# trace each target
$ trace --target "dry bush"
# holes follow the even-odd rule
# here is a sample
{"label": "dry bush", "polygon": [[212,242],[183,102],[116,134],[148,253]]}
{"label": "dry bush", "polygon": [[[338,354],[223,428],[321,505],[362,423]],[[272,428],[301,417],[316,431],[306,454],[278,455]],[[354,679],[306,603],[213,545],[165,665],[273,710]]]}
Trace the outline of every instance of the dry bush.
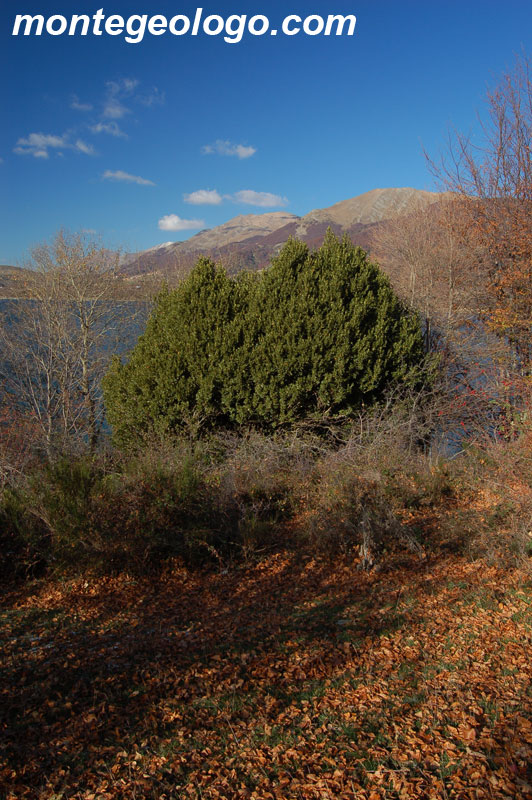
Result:
{"label": "dry bush", "polygon": [[469,494],[470,500],[466,508],[459,509],[458,520],[452,517],[446,521],[447,526],[461,524],[463,529],[461,535],[465,549],[474,557],[481,557],[500,563],[530,567],[532,552],[532,433],[525,429],[511,439],[490,439],[486,437],[468,447],[466,455],[456,467],[464,492]]}
{"label": "dry bush", "polygon": [[22,481],[25,475],[35,462],[35,454],[33,444],[36,438],[35,425],[17,409],[4,405],[0,412],[0,493],[5,487],[15,485]]}
{"label": "dry bush", "polygon": [[311,481],[301,491],[300,536],[314,551],[331,553],[348,552],[359,546],[364,566],[373,566],[376,556],[375,552],[384,535],[395,531],[398,524],[387,502],[379,475],[370,471],[360,471],[349,457],[348,452],[344,449],[330,454],[319,461],[313,472]]}
{"label": "dry bush", "polygon": [[239,435],[217,436],[217,446],[223,448],[223,459],[214,469],[213,476],[219,486],[220,500],[222,507],[236,509],[238,524],[237,534],[243,554],[247,556],[287,541],[283,524],[293,513],[294,498],[298,491],[297,487],[305,483],[310,476],[317,453],[323,446],[317,439],[297,433],[266,435],[254,431]]}
{"label": "dry bush", "polygon": [[391,395],[382,407],[360,412],[358,420],[343,431],[336,431],[336,439],[341,441],[319,453],[307,480],[297,486],[299,512],[297,523],[300,538],[314,550],[322,552],[359,552],[364,569],[380,563],[385,547],[399,545],[422,554],[421,546],[402,524],[401,513],[405,508],[434,503],[441,499],[440,471],[435,467],[433,456],[424,449],[435,411],[429,394],[409,393],[405,395]]}
{"label": "dry bush", "polygon": [[[457,549],[490,558],[497,551],[509,562],[524,558],[529,549],[532,514],[532,437],[524,425],[519,435],[507,439],[473,427],[457,458],[443,458],[433,441],[449,400],[434,391],[391,394],[382,406],[360,411],[357,419],[322,427],[320,434],[308,426],[270,436],[256,432],[218,433],[204,440],[149,441],[134,453],[111,452],[94,457],[64,458],[41,467],[25,482],[0,496],[0,520],[11,529],[9,549],[20,562],[19,574],[28,573],[27,565],[43,564],[62,569],[143,572],[154,569],[169,558],[178,557],[191,566],[224,566],[281,547],[323,555],[342,552],[360,556],[362,568],[385,566],[388,554],[406,548],[422,557],[425,550],[452,538]],[[442,534],[432,539],[432,523],[440,518]]]}

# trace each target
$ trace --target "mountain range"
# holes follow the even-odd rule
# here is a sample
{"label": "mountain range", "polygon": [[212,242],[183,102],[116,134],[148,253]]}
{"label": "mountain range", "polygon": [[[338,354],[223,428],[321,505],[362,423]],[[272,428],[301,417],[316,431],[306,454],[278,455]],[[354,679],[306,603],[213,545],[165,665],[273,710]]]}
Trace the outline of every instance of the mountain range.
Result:
{"label": "mountain range", "polygon": [[[150,286],[149,291],[155,291],[162,278],[168,278],[171,283],[187,274],[200,255],[206,255],[223,264],[227,271],[234,274],[244,269],[261,269],[268,265],[272,256],[276,255],[290,236],[304,240],[312,250],[320,246],[329,227],[338,235],[347,234],[354,243],[369,250],[376,227],[396,218],[427,207],[441,199],[442,194],[409,188],[389,188],[373,190],[322,209],[316,209],[301,217],[284,211],[237,216],[222,225],[202,231],[185,241],[165,243],[143,251],[123,255],[120,268],[122,280],[117,282],[117,296],[137,296],[142,287]],[[0,298],[25,296],[26,269],[0,265]]]}
{"label": "mountain range", "polygon": [[287,212],[276,212],[238,216],[217,227],[202,231],[183,242],[169,242],[144,251],[128,255],[123,259],[121,271],[130,278],[155,273],[179,272],[188,270],[200,255],[206,255],[222,262],[228,271],[234,273],[244,268],[251,269],[262,269],[291,236],[305,241],[311,248],[320,246],[329,227],[338,235],[347,234],[356,244],[366,248],[370,245],[372,232],[376,226],[389,220],[427,207],[441,198],[442,194],[410,188],[389,188],[373,190],[323,209],[316,209],[301,217]]}

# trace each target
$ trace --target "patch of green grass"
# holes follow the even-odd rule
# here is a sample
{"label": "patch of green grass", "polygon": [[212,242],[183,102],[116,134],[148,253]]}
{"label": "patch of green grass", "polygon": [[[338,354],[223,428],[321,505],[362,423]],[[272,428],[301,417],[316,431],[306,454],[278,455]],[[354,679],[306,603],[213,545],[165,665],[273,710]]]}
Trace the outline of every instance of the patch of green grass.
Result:
{"label": "patch of green grass", "polygon": [[447,589],[458,589],[463,591],[469,588],[470,584],[464,580],[460,580],[456,581],[452,579],[447,580],[445,585]]}
{"label": "patch of green grass", "polygon": [[391,746],[392,742],[389,736],[384,733],[384,729],[387,727],[388,723],[381,715],[370,712],[366,712],[361,719],[361,726],[364,732],[372,735],[374,745],[381,746]]}
{"label": "patch of green grass", "polygon": [[286,747],[290,747],[297,743],[299,737],[298,734],[299,730],[296,726],[287,729],[280,725],[272,725],[274,726],[255,727],[251,734],[253,741],[256,745],[263,745],[272,748],[282,745]]}
{"label": "patch of green grass", "polygon": [[396,670],[395,675],[396,679],[401,680],[415,675],[418,666],[410,661],[403,661]]}
{"label": "patch of green grass", "polygon": [[532,627],[532,598],[524,598],[519,598],[524,601],[528,604],[528,607],[520,609],[520,610],[512,614],[511,618],[513,622],[518,624],[522,624],[528,627]]}
{"label": "patch of green grass", "polygon": [[384,636],[398,631],[404,628],[409,622],[408,616],[396,611],[386,617],[379,631],[379,636]]}
{"label": "patch of green grass", "polygon": [[461,600],[464,604],[474,606],[478,609],[492,611],[498,609],[498,602],[488,590],[482,587],[476,587],[462,595]]}
{"label": "patch of green grass", "polygon": [[409,705],[413,707],[421,706],[427,698],[427,693],[424,689],[419,691],[408,695],[403,695],[402,701],[405,705]]}
{"label": "patch of green grass", "polygon": [[349,742],[356,742],[360,735],[360,730],[351,724],[349,723],[339,723],[338,729],[342,737],[346,739]]}
{"label": "patch of green grass", "polygon": [[415,595],[411,593],[406,593],[402,598],[400,606],[402,608],[409,610],[419,606],[419,599]]}
{"label": "patch of green grass", "polygon": [[327,691],[327,687],[324,680],[313,680],[306,683],[302,689],[292,695],[293,702],[298,703],[311,700],[315,698],[320,698],[324,697]]}
{"label": "patch of green grass", "polygon": [[487,719],[494,725],[499,718],[500,714],[498,705],[496,702],[485,697],[480,697],[478,702],[484,713]]}
{"label": "patch of green grass", "polygon": [[16,609],[7,611],[0,614],[0,630],[5,629],[9,636],[15,638],[31,636],[38,629],[45,633],[54,633],[60,628],[64,627],[63,624],[67,619],[69,629],[75,621],[74,617],[68,617],[67,613],[53,609],[26,608],[22,609]]}
{"label": "patch of green grass", "polygon": [[452,673],[456,672],[460,672],[467,667],[467,662],[463,659],[459,659],[454,661],[448,661],[444,660],[440,661],[435,665],[434,674],[438,674],[442,672],[448,672]]}
{"label": "patch of green grass", "polygon": [[452,761],[447,752],[443,751],[440,756],[439,767],[439,772],[442,780],[447,779],[459,769],[460,763],[455,761]]}
{"label": "patch of green grass", "polygon": [[357,636],[355,632],[351,630],[343,628],[339,630],[335,640],[340,643],[348,642],[354,650],[359,650],[363,647],[363,639]]}

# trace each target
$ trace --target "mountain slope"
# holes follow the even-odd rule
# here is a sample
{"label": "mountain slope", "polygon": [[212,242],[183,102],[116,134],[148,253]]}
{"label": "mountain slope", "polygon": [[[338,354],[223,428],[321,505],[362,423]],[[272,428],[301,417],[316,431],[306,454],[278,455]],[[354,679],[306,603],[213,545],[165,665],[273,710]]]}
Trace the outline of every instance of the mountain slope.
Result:
{"label": "mountain slope", "polygon": [[308,243],[311,248],[320,245],[329,226],[337,234],[347,233],[357,245],[368,247],[371,229],[377,224],[397,216],[410,213],[417,209],[426,207],[440,199],[441,194],[409,188],[374,189],[362,195],[342,201],[324,209],[316,209],[301,217],[286,212],[240,215],[217,227],[203,231],[183,242],[167,243],[125,258],[122,268],[123,272],[131,276],[176,270],[181,272],[190,268],[201,254],[208,255],[223,262],[229,271],[236,272],[243,268],[260,268],[266,266],[269,260],[291,236],[299,238]]}
{"label": "mountain slope", "polygon": [[219,248],[225,245],[267,235],[278,229],[299,219],[296,215],[284,212],[273,212],[260,215],[252,214],[238,216],[215,228],[202,231],[186,241],[178,244],[181,252],[192,252],[205,251],[214,248]]}
{"label": "mountain slope", "polygon": [[26,269],[8,265],[0,265],[0,299],[10,297],[18,297],[24,289],[24,284],[28,273]]}

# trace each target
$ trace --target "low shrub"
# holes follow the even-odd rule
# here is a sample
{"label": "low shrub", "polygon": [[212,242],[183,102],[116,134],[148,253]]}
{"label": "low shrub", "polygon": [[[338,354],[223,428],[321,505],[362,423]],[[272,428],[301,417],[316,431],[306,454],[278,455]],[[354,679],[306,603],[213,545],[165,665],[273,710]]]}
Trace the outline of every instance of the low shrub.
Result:
{"label": "low shrub", "polygon": [[305,545],[315,552],[332,554],[356,550],[361,555],[364,566],[372,566],[376,561],[385,541],[397,535],[400,525],[387,498],[382,474],[373,468],[362,465],[358,459],[359,454],[348,440],[346,445],[337,450],[326,453],[317,460],[308,481],[300,486],[300,512],[298,528],[299,537]]}
{"label": "low shrub", "polygon": [[312,425],[268,435],[257,432],[219,432],[201,440],[181,439],[147,442],[136,450],[91,458],[65,458],[36,470],[30,478],[4,489],[0,497],[0,574],[21,577],[36,574],[46,566],[50,569],[145,572],[174,557],[193,567],[213,566],[257,556],[273,548],[291,548],[322,555],[342,552],[361,555],[364,567],[384,561],[387,551],[406,547],[421,553],[421,547],[441,546],[476,556],[529,564],[532,547],[532,445],[526,437],[511,442],[481,443],[453,459],[437,458],[416,446],[416,425],[401,403],[383,410],[374,408],[346,424],[317,431]]}
{"label": "low shrub", "polygon": [[30,480],[31,496],[35,505],[34,512],[49,531],[51,546],[51,560],[59,566],[74,566],[83,567],[87,561],[91,562],[93,553],[102,550],[101,536],[94,515],[94,499],[101,490],[103,470],[95,460],[87,458],[68,458],[64,457],[47,466]]}
{"label": "low shrub", "polygon": [[115,568],[141,571],[153,567],[165,559],[172,557],[180,557],[190,564],[199,564],[217,557],[222,540],[220,529],[224,522],[218,512],[216,495],[211,490],[199,465],[191,453],[179,453],[180,457],[170,458],[167,450],[159,459],[152,453],[146,458],[138,457],[132,465],[124,464],[125,470],[108,476],[97,502],[101,515],[101,529],[108,553],[108,560]]}
{"label": "low shrub", "polygon": [[[62,459],[37,471],[30,479],[25,494],[15,494],[18,505],[4,501],[3,515],[10,515],[11,552],[16,547],[21,556],[29,538],[39,536],[48,543],[42,550],[45,563],[52,569],[82,572],[86,570],[145,572],[169,558],[178,557],[191,566],[219,563],[249,555],[281,539],[275,534],[280,522],[289,515],[291,473],[283,446],[274,445],[265,437],[237,439],[221,437],[202,444],[181,440],[170,443],[151,442],[149,446],[127,456],[118,453],[108,462],[95,458]],[[273,465],[278,457],[279,470]]]}
{"label": "low shrub", "polygon": [[509,441],[485,435],[465,444],[461,456],[442,465],[433,489],[434,498],[437,506],[439,496],[444,504],[447,497],[452,500],[439,517],[439,541],[454,551],[458,551],[472,558],[482,558],[500,565],[530,567],[532,550],[532,439],[524,430],[521,435]]}
{"label": "low shrub", "polygon": [[40,575],[44,570],[49,559],[50,544],[48,530],[41,520],[33,513],[32,506],[27,493],[21,488],[8,487],[4,489],[0,496],[0,584],[4,589],[8,588],[15,582]]}
{"label": "low shrub", "polygon": [[216,469],[213,476],[219,488],[220,500],[223,507],[232,509],[236,512],[237,526],[235,533],[239,551],[246,557],[273,547],[288,544],[285,524],[294,514],[294,498],[299,484],[304,483],[310,473],[315,455],[315,444],[309,439],[295,435],[279,434],[268,436],[255,432],[249,432],[242,436],[226,436],[224,457]]}

